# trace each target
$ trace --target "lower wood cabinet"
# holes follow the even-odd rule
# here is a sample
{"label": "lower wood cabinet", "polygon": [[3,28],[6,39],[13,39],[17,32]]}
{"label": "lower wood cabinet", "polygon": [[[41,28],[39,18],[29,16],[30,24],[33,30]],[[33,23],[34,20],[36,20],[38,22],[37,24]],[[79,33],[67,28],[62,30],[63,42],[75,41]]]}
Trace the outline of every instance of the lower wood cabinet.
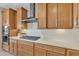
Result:
{"label": "lower wood cabinet", "polygon": [[46,50],[42,48],[38,47],[33,48],[36,49],[34,51],[34,55],[37,56],[46,56]]}
{"label": "lower wood cabinet", "polygon": [[79,50],[75,50],[64,48],[59,47],[55,46],[48,45],[39,43],[35,43],[27,41],[22,40],[10,39],[10,47],[9,45],[10,49],[10,53],[14,54],[12,55],[25,56],[79,56]]}
{"label": "lower wood cabinet", "polygon": [[37,56],[47,56],[45,55],[50,56],[65,56],[65,53],[66,49],[58,47],[48,45],[42,44],[40,44],[36,43],[34,49],[34,53],[35,51],[34,55]]}
{"label": "lower wood cabinet", "polygon": [[67,56],[79,56],[79,51],[75,50],[72,50],[68,49],[67,52]]}
{"label": "lower wood cabinet", "polygon": [[17,44],[17,39],[10,39],[10,53],[14,55],[17,55],[18,51],[17,53],[17,47],[18,49]]}
{"label": "lower wood cabinet", "polygon": [[32,42],[22,41],[24,40],[19,40],[18,43],[18,56],[33,56],[33,51],[34,53],[33,48],[33,43]]}

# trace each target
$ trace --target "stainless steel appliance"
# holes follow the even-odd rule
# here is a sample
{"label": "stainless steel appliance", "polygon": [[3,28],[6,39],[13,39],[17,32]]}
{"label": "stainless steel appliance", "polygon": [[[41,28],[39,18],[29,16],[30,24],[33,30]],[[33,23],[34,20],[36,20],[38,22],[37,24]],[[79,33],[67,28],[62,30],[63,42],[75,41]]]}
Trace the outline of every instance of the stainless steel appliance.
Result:
{"label": "stainless steel appliance", "polygon": [[2,41],[4,41],[1,43],[6,44],[8,45],[9,43],[9,26],[3,26],[2,31],[3,29],[3,35],[2,33],[3,39]]}

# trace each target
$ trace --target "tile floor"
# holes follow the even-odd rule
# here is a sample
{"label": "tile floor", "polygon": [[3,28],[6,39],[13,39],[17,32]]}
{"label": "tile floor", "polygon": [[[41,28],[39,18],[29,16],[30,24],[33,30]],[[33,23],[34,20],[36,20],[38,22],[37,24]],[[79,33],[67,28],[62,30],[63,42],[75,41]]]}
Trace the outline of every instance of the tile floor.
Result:
{"label": "tile floor", "polygon": [[0,50],[0,56],[13,56],[13,55],[1,49]]}

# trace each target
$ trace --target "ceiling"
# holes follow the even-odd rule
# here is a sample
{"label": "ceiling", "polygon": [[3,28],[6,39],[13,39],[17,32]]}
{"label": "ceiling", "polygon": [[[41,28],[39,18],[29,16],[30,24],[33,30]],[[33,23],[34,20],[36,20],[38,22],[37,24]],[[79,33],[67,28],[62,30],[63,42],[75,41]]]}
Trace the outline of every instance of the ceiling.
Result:
{"label": "ceiling", "polygon": [[29,9],[30,7],[29,8],[30,4],[31,3],[0,3],[0,9],[9,8],[15,9],[21,7],[25,7],[23,8]]}

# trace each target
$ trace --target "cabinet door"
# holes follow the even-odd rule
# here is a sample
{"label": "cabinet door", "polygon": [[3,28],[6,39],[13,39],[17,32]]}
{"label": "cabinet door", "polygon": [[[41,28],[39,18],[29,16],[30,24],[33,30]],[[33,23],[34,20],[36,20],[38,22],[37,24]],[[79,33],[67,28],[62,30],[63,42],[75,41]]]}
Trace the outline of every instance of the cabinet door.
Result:
{"label": "cabinet door", "polygon": [[79,28],[79,15],[78,17],[79,14],[79,10],[78,12],[79,8],[79,4],[78,3],[74,3],[73,6],[73,16],[74,24],[74,28]]}
{"label": "cabinet door", "polygon": [[46,4],[44,3],[39,3],[38,6],[38,27],[43,29],[46,28],[47,23],[46,25],[46,18],[47,20],[46,15]]}
{"label": "cabinet door", "polygon": [[0,48],[2,48],[2,33],[3,35],[2,30],[2,26],[3,22],[2,24],[3,18],[3,13],[4,12],[0,11]]}
{"label": "cabinet door", "polygon": [[33,43],[24,41],[18,41],[18,55],[21,56],[33,56]]}
{"label": "cabinet door", "polygon": [[5,23],[7,24],[4,25],[10,25],[10,29],[16,29],[16,13],[18,13],[14,10],[10,8],[6,10],[5,11],[4,15],[5,13],[5,21],[6,19]]}
{"label": "cabinet door", "polygon": [[73,24],[72,15],[72,4],[70,3],[59,3],[58,6],[58,28],[67,29],[69,29],[73,28]]}
{"label": "cabinet door", "polygon": [[27,24],[22,24],[21,21],[22,20],[27,18],[27,10],[25,8],[21,7],[22,8],[18,8],[17,11],[17,28],[20,29],[26,29],[27,28]]}
{"label": "cabinet door", "polygon": [[55,3],[48,3],[47,6],[47,27],[50,28],[57,28],[57,4]]}
{"label": "cabinet door", "polygon": [[10,53],[12,53],[13,55],[14,51],[14,44],[12,39],[10,39]]}
{"label": "cabinet door", "polygon": [[46,50],[42,48],[38,47],[35,47],[34,51],[34,55],[37,56],[46,56]]}
{"label": "cabinet door", "polygon": [[47,56],[64,56],[64,54],[56,53],[58,52],[47,51]]}
{"label": "cabinet door", "polygon": [[10,39],[10,53],[14,54],[12,55],[17,55],[17,47],[18,49],[17,44],[17,40],[15,39]]}
{"label": "cabinet door", "polygon": [[79,56],[79,51],[73,50],[67,50],[67,56]]}
{"label": "cabinet door", "polygon": [[9,9],[9,22],[11,29],[16,29],[16,13],[18,13],[14,10],[12,9]]}
{"label": "cabinet door", "polygon": [[18,53],[17,48],[18,50],[17,41],[15,38],[14,43],[14,55],[17,55]]}

